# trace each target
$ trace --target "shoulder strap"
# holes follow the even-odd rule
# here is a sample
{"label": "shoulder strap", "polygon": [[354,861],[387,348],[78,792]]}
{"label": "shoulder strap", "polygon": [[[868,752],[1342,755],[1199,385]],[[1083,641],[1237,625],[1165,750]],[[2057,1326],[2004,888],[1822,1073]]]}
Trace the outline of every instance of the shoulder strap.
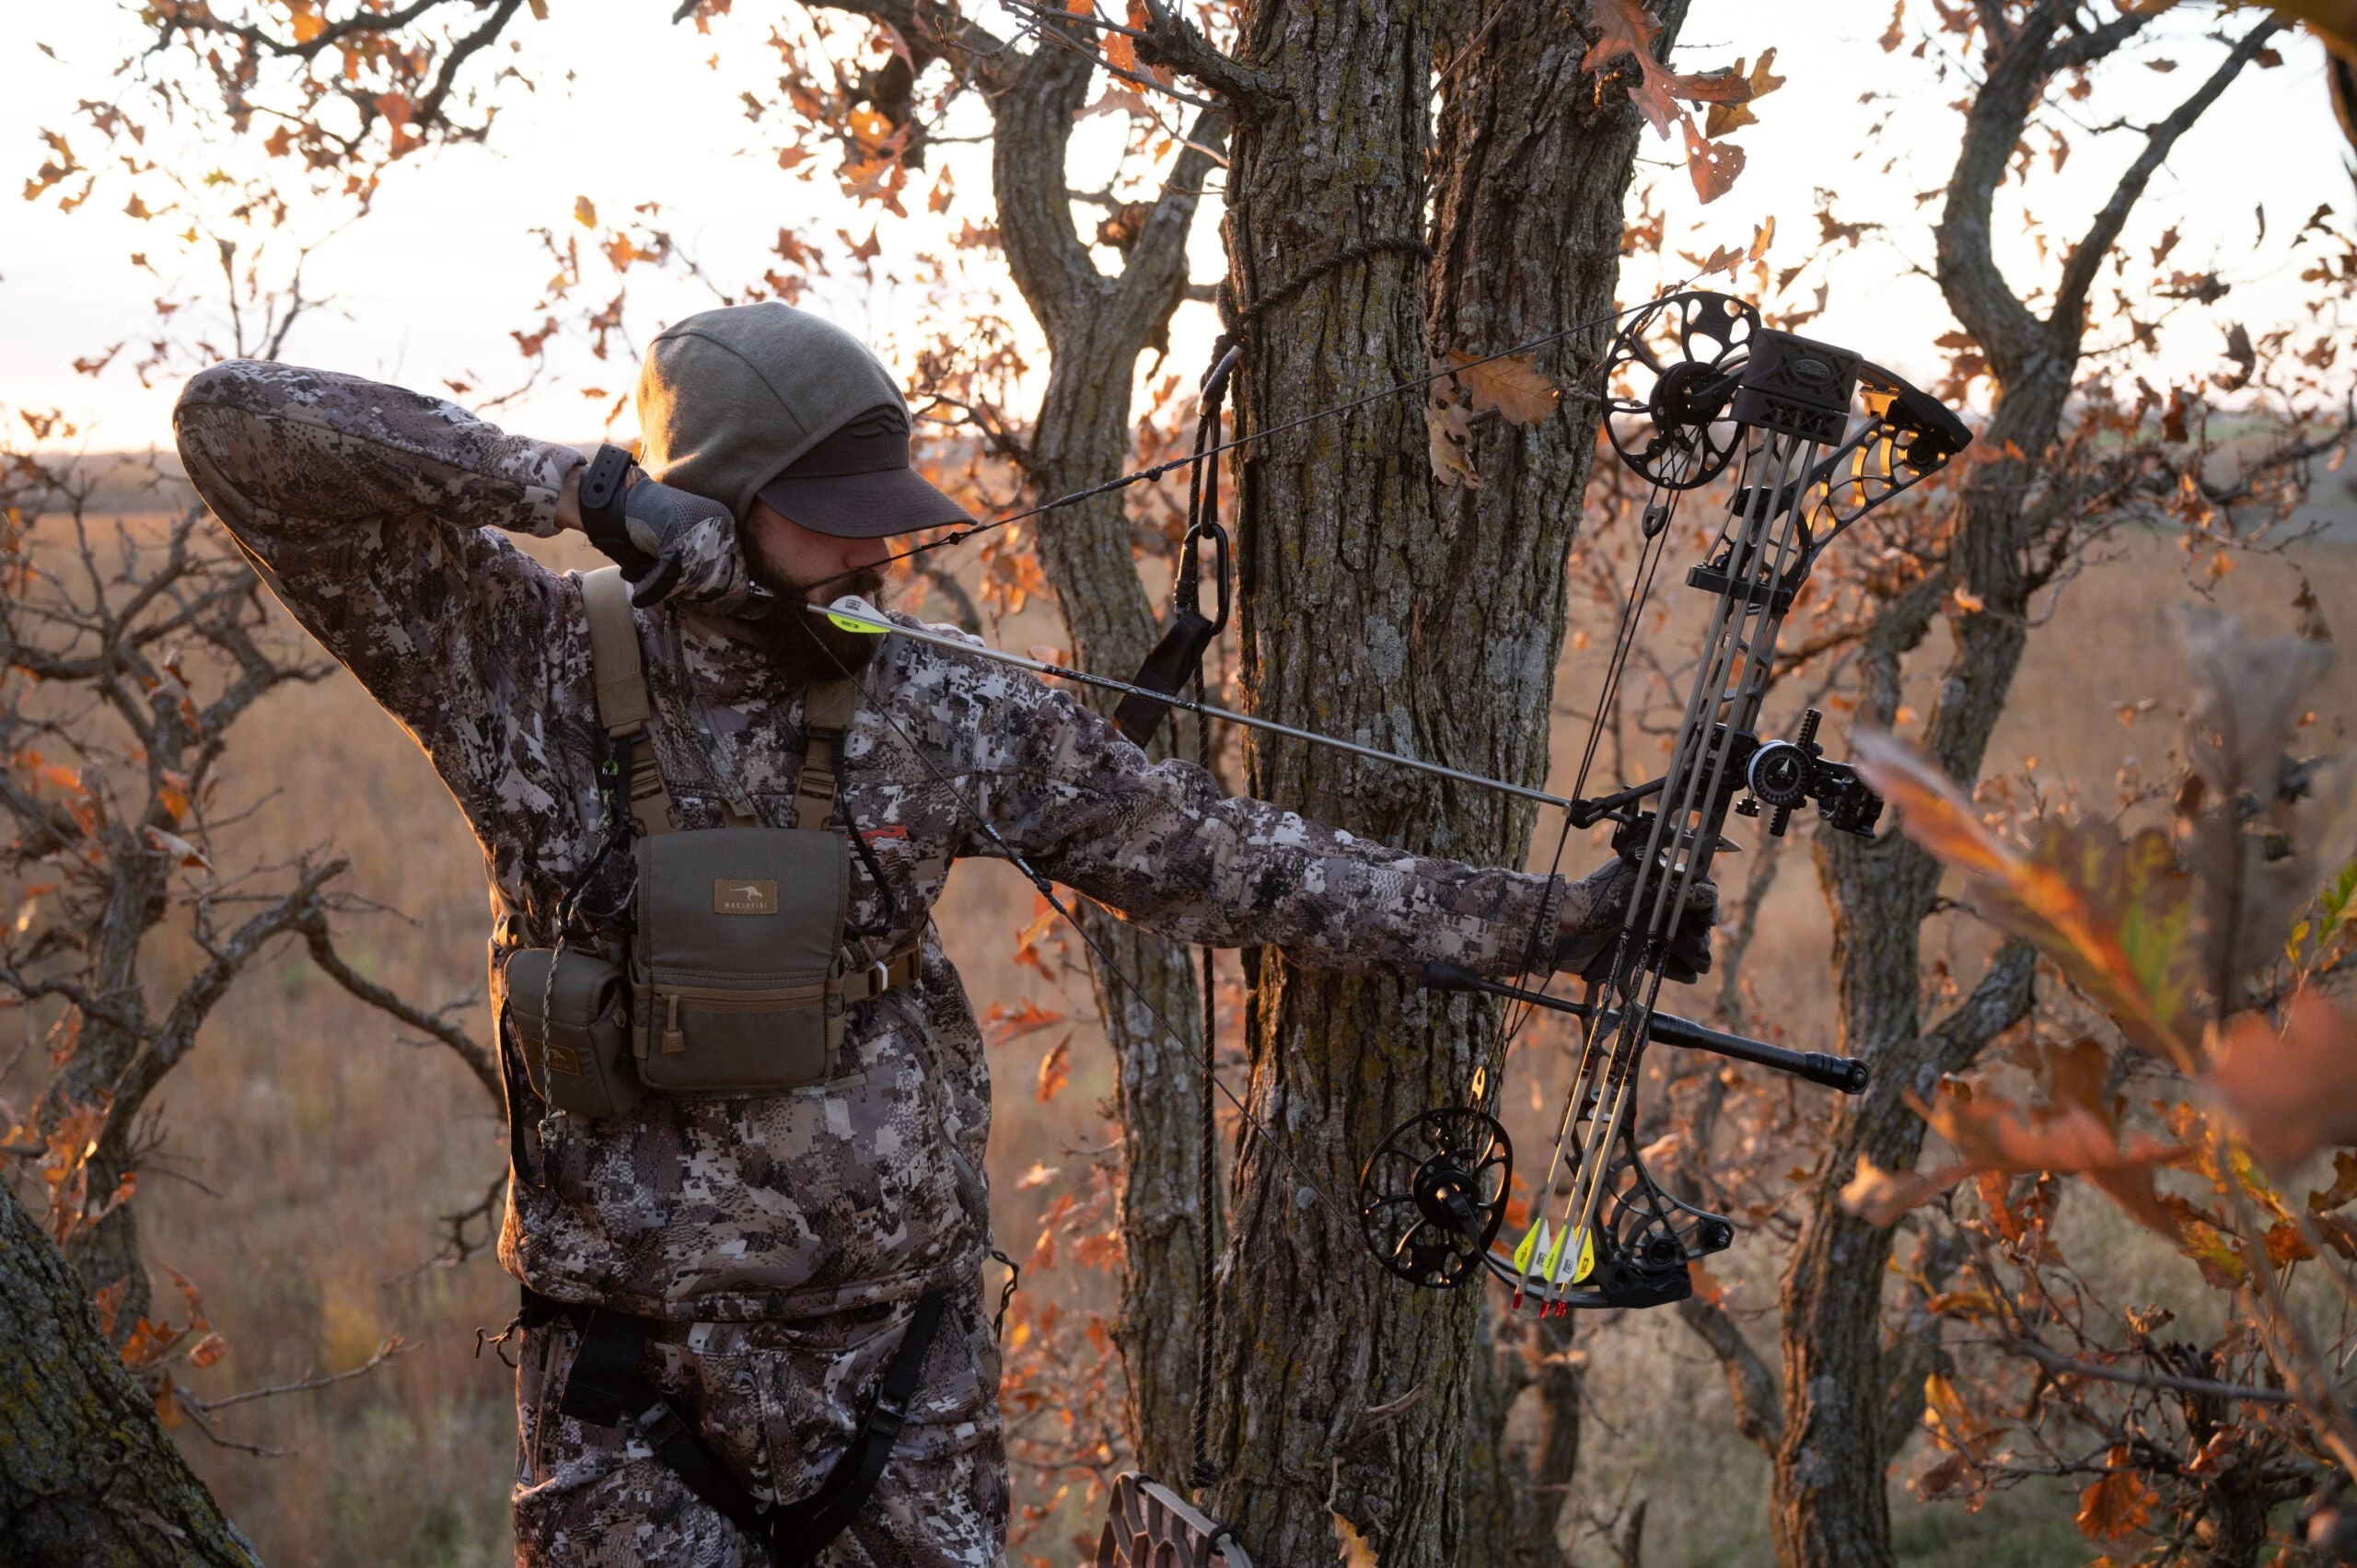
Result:
{"label": "shoulder strap", "polygon": [[804,726],[807,737],[806,755],[796,781],[791,825],[799,830],[831,827],[842,750],[842,737],[855,714],[863,691],[856,679],[845,679],[811,687],[805,695]]}
{"label": "shoulder strap", "polygon": [[599,719],[610,737],[626,747],[630,760],[630,811],[641,831],[651,834],[670,831],[670,800],[644,725],[652,713],[651,698],[644,671],[640,642],[626,584],[617,565],[587,573],[580,581],[589,633],[593,678]]}

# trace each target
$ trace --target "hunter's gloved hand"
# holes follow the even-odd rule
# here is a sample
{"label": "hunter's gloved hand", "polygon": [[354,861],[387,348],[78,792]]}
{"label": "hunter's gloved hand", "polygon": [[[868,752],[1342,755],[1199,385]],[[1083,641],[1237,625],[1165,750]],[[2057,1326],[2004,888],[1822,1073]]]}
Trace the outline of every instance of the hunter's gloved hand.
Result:
{"label": "hunter's gloved hand", "polygon": [[661,602],[679,586],[691,547],[710,548],[711,537],[733,538],[734,516],[725,504],[647,479],[619,447],[603,447],[581,481],[580,505],[584,529],[595,545],[621,566],[624,578],[633,585],[632,604],[642,609]]}
{"label": "hunter's gloved hand", "polygon": [[[1635,867],[1617,857],[1567,889],[1553,958],[1554,970],[1577,972],[1588,980],[1603,980],[1628,912],[1636,879]],[[1718,893],[1714,883],[1705,877],[1695,883],[1671,939],[1665,972],[1667,979],[1689,984],[1711,969],[1711,935],[1716,921]]]}

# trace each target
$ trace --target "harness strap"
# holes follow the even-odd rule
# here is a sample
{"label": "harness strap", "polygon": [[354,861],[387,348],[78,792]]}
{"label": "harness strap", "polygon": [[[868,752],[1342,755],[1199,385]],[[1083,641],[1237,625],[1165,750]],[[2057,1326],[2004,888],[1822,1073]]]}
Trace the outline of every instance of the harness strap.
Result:
{"label": "harness strap", "polygon": [[846,679],[810,687],[805,696],[804,726],[807,733],[806,757],[797,777],[790,826],[798,830],[824,829],[832,826],[843,737],[855,714],[862,692],[857,680]]}
{"label": "harness strap", "polygon": [[671,831],[669,796],[645,726],[653,712],[628,586],[617,565],[585,574],[580,582],[590,639],[593,681],[600,722],[610,738],[625,746],[629,758],[629,811],[642,832],[650,834]]}
{"label": "harness strap", "polygon": [[908,946],[865,970],[851,971],[830,984],[847,1006],[869,1001],[888,991],[903,989],[917,983],[921,964],[921,935]]}
{"label": "harness strap", "polygon": [[526,1286],[519,1320],[528,1330],[562,1319],[575,1324],[582,1338],[558,1404],[559,1412],[590,1424],[624,1427],[641,1439],[698,1497],[762,1545],[775,1568],[807,1568],[854,1518],[877,1485],[902,1431],[949,1294],[944,1290],[921,1296],[876,1396],[842,1454],[814,1493],[789,1504],[765,1504],[726,1469],[644,1374],[640,1360],[656,1325],[654,1320],[542,1296]]}
{"label": "harness strap", "polygon": [[845,1452],[816,1493],[777,1509],[770,1529],[771,1551],[780,1568],[807,1568],[853,1520],[878,1481],[907,1419],[909,1402],[916,1394],[923,1360],[938,1328],[948,1293],[936,1291],[920,1298],[902,1342],[888,1367],[875,1399]]}

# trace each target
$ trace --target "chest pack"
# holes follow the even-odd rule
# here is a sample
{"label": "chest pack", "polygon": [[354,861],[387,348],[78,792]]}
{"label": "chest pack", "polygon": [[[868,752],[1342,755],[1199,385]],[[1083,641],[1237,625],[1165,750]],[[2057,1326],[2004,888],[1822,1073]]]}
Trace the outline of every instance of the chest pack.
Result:
{"label": "chest pack", "polygon": [[[648,726],[655,715],[627,593],[618,567],[583,577],[598,718],[622,760],[635,875],[634,922],[625,963],[559,946],[516,951],[504,967],[505,1003],[532,1087],[558,1109],[594,1119],[630,1114],[646,1093],[686,1098],[756,1097],[809,1087],[829,1078],[843,1040],[845,1010],[916,980],[917,939],[873,963],[846,963],[845,935],[876,935],[847,927],[855,829],[835,823],[843,737],[856,712],[861,689],[850,679],[813,687],[805,697],[806,749],[786,827],[772,828],[724,803],[722,827],[679,831]],[[870,855],[861,857],[890,908],[890,892]]]}

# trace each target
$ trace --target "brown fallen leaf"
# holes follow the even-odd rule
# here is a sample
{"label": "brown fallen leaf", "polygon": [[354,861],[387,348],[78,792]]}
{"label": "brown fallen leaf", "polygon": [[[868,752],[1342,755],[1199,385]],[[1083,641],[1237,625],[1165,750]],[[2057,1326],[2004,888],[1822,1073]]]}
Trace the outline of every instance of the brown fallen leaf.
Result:
{"label": "brown fallen leaf", "polygon": [[1945,1094],[1933,1108],[1916,1107],[1930,1126],[1963,1155],[1962,1170],[2012,1174],[2039,1171],[2084,1175],[2139,1223],[2173,1240],[2180,1235],[2177,1217],[2161,1200],[2154,1182],[2154,1168],[2178,1158],[2185,1150],[2140,1133],[2122,1141],[2114,1128],[2083,1105],[2073,1104],[2044,1119],[2025,1119],[2014,1107],[2000,1099],[1970,1100]]}
{"label": "brown fallen leaf", "polygon": [[1331,1518],[1341,1554],[1338,1560],[1338,1568],[1376,1568],[1379,1559],[1376,1549],[1341,1512],[1331,1512]]}
{"label": "brown fallen leaf", "polygon": [[1554,412],[1560,394],[1550,380],[1526,355],[1485,359],[1461,351],[1452,351],[1447,357],[1456,373],[1454,379],[1465,389],[1474,412],[1495,412],[1511,424],[1521,425],[1538,424]]}
{"label": "brown fallen leaf", "polygon": [[[1910,1210],[1929,1200],[1953,1183],[1913,1172],[1894,1172],[1882,1169],[1863,1153],[1858,1158],[1856,1173],[1839,1193],[1842,1206],[1877,1226],[1887,1228]],[[1957,1171],[1957,1180],[1965,1173]]]}
{"label": "brown fallen leaf", "polygon": [[1901,830],[1935,858],[1968,876],[1967,900],[1980,913],[2052,958],[2142,1047],[2189,1073],[2196,1069],[2194,886],[2178,869],[2168,835],[2155,828],[2125,841],[2108,822],[2041,820],[2028,847],[2009,842],[1985,824],[1968,796],[1928,761],[1889,733],[1862,727],[1853,738],[1860,772],[1899,813]]}
{"label": "brown fallen leaf", "polygon": [[1428,459],[1434,475],[1444,485],[1462,483],[1469,489],[1480,489],[1482,482],[1472,462],[1469,450],[1471,409],[1457,399],[1454,378],[1436,383],[1426,397],[1425,416],[1428,438]]}
{"label": "brown fallen leaf", "polygon": [[1039,1031],[1062,1021],[1065,1015],[1040,1007],[1035,1000],[1026,997],[1016,1006],[993,1003],[986,1009],[981,1022],[985,1041],[993,1047],[1001,1046],[1028,1034]]}
{"label": "brown fallen leaf", "polygon": [[1053,1098],[1068,1082],[1070,1074],[1070,1034],[1066,1034],[1054,1044],[1041,1061],[1039,1072],[1038,1100],[1044,1103]]}
{"label": "brown fallen leaf", "polygon": [[2116,1469],[2084,1489],[2074,1522],[2089,1539],[2115,1540],[2142,1527],[2150,1517],[2157,1497],[2133,1469]]}
{"label": "brown fallen leaf", "polygon": [[2154,1188],[2154,1170],[2178,1158],[2185,1150],[2138,1133],[2123,1141],[2109,1124],[2082,1105],[2070,1105],[2045,1118],[2028,1118],[2009,1102],[1944,1092],[1933,1107],[1909,1096],[1909,1103],[1962,1156],[1954,1163],[1925,1172],[1886,1172],[1862,1156],[1856,1174],[1840,1194],[1844,1206],[1879,1226],[1894,1224],[1899,1215],[1972,1175],[2042,1172],[2083,1175],[2140,1223],[2175,1241],[2183,1235],[2179,1218]]}
{"label": "brown fallen leaf", "polygon": [[1727,193],[1745,168],[1746,155],[1742,148],[1730,143],[1711,141],[1697,131],[1689,115],[1683,120],[1688,169],[1700,201],[1706,204]]}

